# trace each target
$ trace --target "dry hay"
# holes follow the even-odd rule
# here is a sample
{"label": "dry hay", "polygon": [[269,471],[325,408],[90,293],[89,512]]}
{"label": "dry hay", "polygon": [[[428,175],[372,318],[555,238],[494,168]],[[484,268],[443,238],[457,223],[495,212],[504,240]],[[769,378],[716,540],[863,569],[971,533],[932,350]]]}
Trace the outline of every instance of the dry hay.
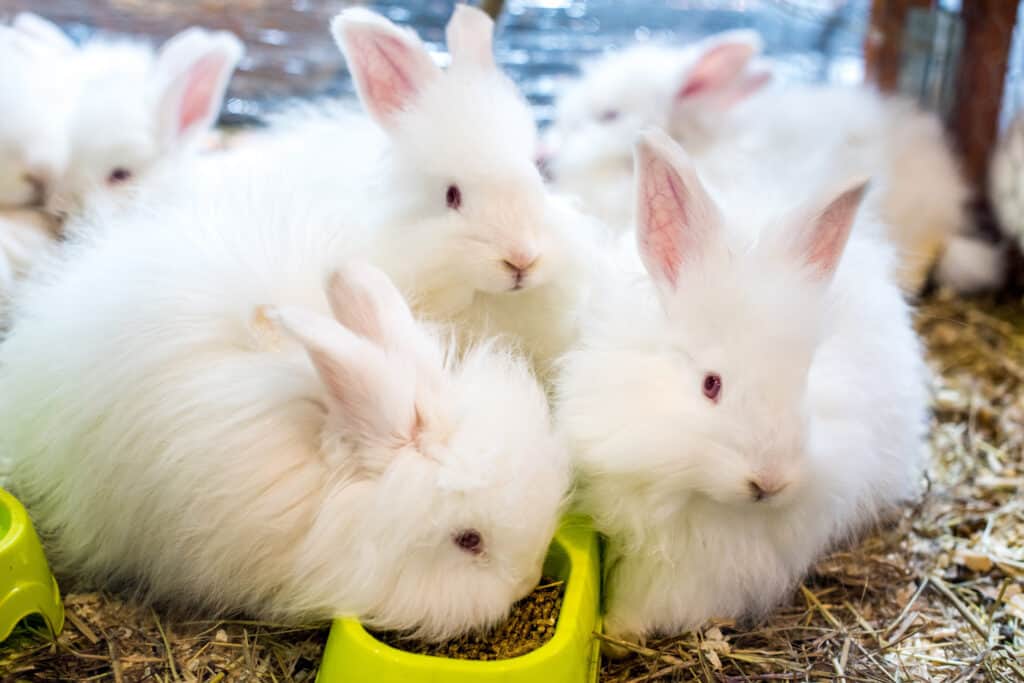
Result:
{"label": "dry hay", "polygon": [[373,634],[384,643],[409,652],[449,658],[487,661],[514,658],[536,649],[550,640],[554,634],[554,628],[561,608],[564,582],[550,577],[542,577],[541,581],[531,594],[516,603],[505,621],[489,632],[468,634],[442,643],[429,643],[404,637],[400,632],[382,632]]}
{"label": "dry hay", "polygon": [[[1019,494],[1024,480],[1024,312],[1019,301],[1003,304],[938,297],[922,306],[917,325],[928,343],[936,373],[929,491],[919,506],[849,550],[833,554],[820,563],[789,604],[765,623],[746,628],[721,623],[682,637],[648,644],[623,660],[604,661],[601,678],[615,682],[692,680],[758,681],[771,680],[922,681],[1024,681],[1024,498]],[[307,681],[313,678],[327,632],[322,628],[297,629],[249,622],[167,623],[158,614],[100,594],[67,596],[68,625],[54,646],[37,629],[22,628],[0,650],[0,676],[3,680],[228,681]]]}

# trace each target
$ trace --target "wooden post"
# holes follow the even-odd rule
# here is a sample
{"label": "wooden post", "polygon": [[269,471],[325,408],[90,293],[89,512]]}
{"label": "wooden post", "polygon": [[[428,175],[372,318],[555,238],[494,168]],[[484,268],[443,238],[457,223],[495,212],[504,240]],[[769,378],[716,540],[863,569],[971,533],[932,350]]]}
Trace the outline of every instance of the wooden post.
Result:
{"label": "wooden post", "polygon": [[875,85],[883,92],[893,92],[898,88],[902,53],[902,44],[906,23],[910,10],[915,7],[929,8],[932,0],[872,0],[870,19],[865,42],[866,81]]}
{"label": "wooden post", "polygon": [[496,22],[502,10],[504,4],[503,0],[481,0],[480,8],[490,16]]}
{"label": "wooden post", "polygon": [[952,118],[952,131],[962,157],[965,174],[979,189],[984,188],[990,153],[997,141],[999,116],[1011,42],[1017,13],[1017,2],[1009,0],[968,0],[963,2],[964,39],[957,79],[957,95]]}

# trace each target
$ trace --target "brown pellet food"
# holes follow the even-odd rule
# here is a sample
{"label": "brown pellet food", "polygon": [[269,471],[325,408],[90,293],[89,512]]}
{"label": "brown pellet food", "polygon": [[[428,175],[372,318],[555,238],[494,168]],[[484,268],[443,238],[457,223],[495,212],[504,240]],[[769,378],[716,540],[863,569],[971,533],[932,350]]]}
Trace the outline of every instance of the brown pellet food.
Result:
{"label": "brown pellet food", "polygon": [[376,638],[393,647],[413,653],[456,659],[489,661],[513,658],[535,650],[552,638],[561,607],[564,588],[564,581],[544,576],[535,590],[514,605],[507,619],[489,632],[477,634],[470,634],[451,640],[439,643],[426,643],[393,631],[372,633]]}

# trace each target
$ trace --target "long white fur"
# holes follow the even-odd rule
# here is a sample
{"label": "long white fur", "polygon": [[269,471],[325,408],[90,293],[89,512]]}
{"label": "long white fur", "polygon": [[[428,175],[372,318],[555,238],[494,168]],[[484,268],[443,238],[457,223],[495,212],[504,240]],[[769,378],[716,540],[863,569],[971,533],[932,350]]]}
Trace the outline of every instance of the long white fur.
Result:
{"label": "long white fur", "polygon": [[[628,199],[633,180],[629,145],[643,127],[654,124],[667,130],[704,166],[707,176],[725,181],[737,172],[735,154],[784,170],[828,150],[829,165],[844,175],[871,175],[890,239],[897,248],[900,283],[907,293],[918,294],[935,262],[940,259],[939,280],[965,292],[997,286],[1002,280],[1004,268],[999,250],[972,236],[966,205],[970,194],[937,118],[900,97],[884,97],[867,88],[790,86],[770,89],[760,96],[748,97],[757,87],[736,94],[734,82],[723,82],[727,107],[712,98],[693,102],[673,98],[709,44],[699,43],[674,50],[640,45],[606,56],[585,69],[583,77],[561,94],[553,130],[552,166],[556,186],[581,195],[587,207],[611,225],[625,230],[631,225],[632,203]],[[601,113],[611,106],[624,113],[611,125],[600,121]],[[807,164],[808,185],[819,179],[822,169]],[[971,241],[967,248],[944,251],[952,242]],[[710,46],[733,40],[726,33]],[[750,43],[738,42],[738,50],[749,50]]]}
{"label": "long white fur", "polygon": [[[890,276],[892,249],[863,224],[876,219],[862,209],[831,284],[803,269],[791,250],[793,238],[824,203],[799,204],[806,186],[774,183],[769,169],[759,183],[720,188],[708,202],[697,199],[703,191],[678,147],[662,135],[647,134],[637,159],[661,159],[691,180],[682,202],[693,225],[676,285],[658,285],[626,264],[607,274],[607,289],[595,296],[580,347],[566,355],[558,381],[556,419],[567,438],[579,477],[579,504],[609,538],[606,629],[610,634],[633,638],[694,628],[713,617],[758,617],[782,601],[816,558],[915,493],[921,471],[926,407],[926,372],[908,307]],[[768,501],[754,502],[747,487],[760,476],[789,485]],[[707,371],[721,374],[723,389],[717,406],[702,394],[702,379]],[[661,221],[678,226],[684,218],[659,203]],[[643,206],[653,187],[640,184],[638,206]]]}
{"label": "long white fur", "polygon": [[[499,334],[523,348],[542,371],[575,340],[574,310],[586,287],[593,231],[579,212],[546,189],[532,159],[537,130],[528,105],[510,80],[495,66],[491,52],[492,23],[480,10],[458,4],[448,28],[454,58],[444,71],[435,66],[425,46],[415,35],[366,10],[345,11],[335,22],[334,31],[359,87],[365,116],[339,103],[305,107],[282,116],[262,139],[229,154],[212,174],[250,173],[263,179],[268,196],[281,197],[281,185],[287,186],[295,205],[320,204],[364,258],[385,270],[424,317],[453,322],[463,345]],[[412,87],[390,92],[373,78],[380,65],[372,61],[381,45],[395,51],[390,63],[405,71],[397,80]],[[520,290],[512,291],[514,277],[503,261],[525,253],[537,257]],[[458,185],[463,202],[456,211],[446,205],[447,186]]]}
{"label": "long white fur", "polygon": [[[493,624],[536,583],[569,484],[567,456],[554,436],[545,396],[524,361],[484,343],[454,362],[444,335],[414,321],[387,278],[367,266],[350,265],[345,232],[324,229],[326,216],[314,206],[256,201],[262,186],[226,177],[209,196],[120,210],[81,231],[57,262],[37,271],[18,297],[12,334],[0,347],[0,455],[10,463],[9,484],[26,504],[46,543],[49,560],[68,586],[130,587],[150,599],[210,613],[237,612],[290,623],[353,614],[375,627],[409,629],[430,640]],[[472,527],[484,536],[485,553],[474,557],[453,544],[453,535]],[[337,267],[347,279],[323,284]],[[343,328],[332,316],[332,306],[351,327]]]}

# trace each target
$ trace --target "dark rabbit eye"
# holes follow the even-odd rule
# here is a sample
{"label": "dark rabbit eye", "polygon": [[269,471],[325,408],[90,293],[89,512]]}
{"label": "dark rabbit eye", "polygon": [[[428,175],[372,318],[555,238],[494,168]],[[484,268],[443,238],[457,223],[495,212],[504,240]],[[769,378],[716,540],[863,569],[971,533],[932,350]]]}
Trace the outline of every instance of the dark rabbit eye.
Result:
{"label": "dark rabbit eye", "polygon": [[704,376],[702,387],[704,395],[710,400],[717,403],[722,387],[722,381],[719,375],[715,373],[709,373]]}
{"label": "dark rabbit eye", "polygon": [[132,172],[126,168],[118,167],[110,172],[107,179],[108,183],[115,184],[129,180],[132,176]]}
{"label": "dark rabbit eye", "polygon": [[598,115],[598,120],[603,123],[609,123],[617,120],[620,114],[618,110],[605,110]]}
{"label": "dark rabbit eye", "polygon": [[462,550],[474,555],[478,555],[482,553],[484,549],[484,543],[483,538],[480,532],[474,529],[466,529],[457,533],[453,538],[453,542]]}
{"label": "dark rabbit eye", "polygon": [[453,184],[448,186],[446,193],[446,202],[449,209],[459,209],[462,201],[461,192],[458,186]]}

